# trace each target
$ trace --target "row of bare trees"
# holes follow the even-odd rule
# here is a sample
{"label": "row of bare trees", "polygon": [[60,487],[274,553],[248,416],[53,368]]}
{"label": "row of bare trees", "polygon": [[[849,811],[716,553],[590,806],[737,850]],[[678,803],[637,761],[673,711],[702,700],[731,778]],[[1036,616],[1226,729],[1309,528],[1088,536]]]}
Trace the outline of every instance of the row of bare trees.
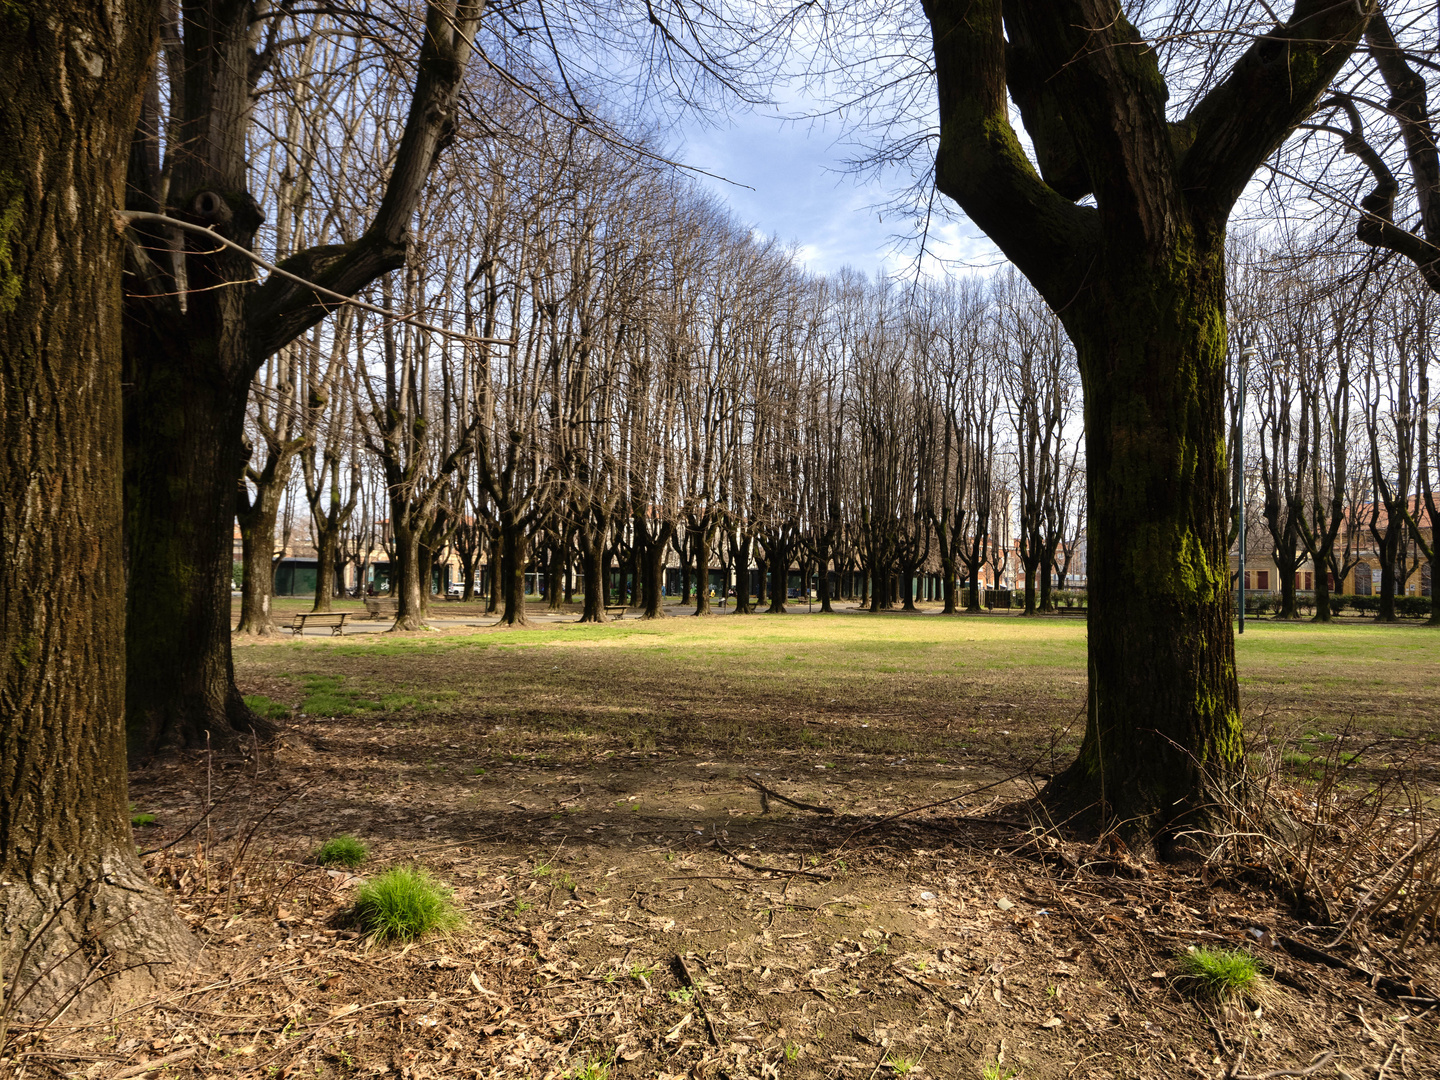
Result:
{"label": "row of bare trees", "polygon": [[1247,250],[1239,260],[1231,304],[1257,359],[1249,374],[1251,404],[1246,444],[1248,519],[1262,535],[1279,574],[1280,618],[1296,618],[1296,571],[1309,560],[1314,566],[1316,620],[1331,619],[1331,582],[1342,583],[1358,568],[1367,575],[1372,561],[1379,564],[1378,617],[1384,622],[1396,619],[1396,598],[1414,581],[1432,597],[1432,621],[1440,623],[1440,598],[1436,598],[1435,489],[1440,478],[1430,377],[1437,365],[1430,324],[1435,314],[1436,298],[1413,267],[1358,252],[1325,252],[1312,245],[1287,246],[1269,255]]}
{"label": "row of bare trees", "polygon": [[486,115],[504,118],[507,140],[462,123],[454,150],[433,176],[405,266],[382,276],[366,298],[402,320],[354,307],[271,358],[254,377],[239,513],[246,557],[242,631],[269,633],[277,516],[285,491],[310,519],[318,558],[316,611],[328,608],[338,568],[385,553],[402,629],[424,621],[435,559],[456,555],[470,596],[487,565],[491,606],[508,623],[524,622],[526,567],[543,572],[558,606],[561,580],[580,581],[586,621],[604,621],[604,597],[619,572],[646,615],[657,615],[670,553],[681,566],[682,592],[703,615],[711,607],[709,568],[723,565],[741,611],[752,610],[751,566],[760,568],[759,601],[784,612],[792,566],[830,608],[833,572],[875,610],[914,605],[916,583],[926,575],[942,585],[947,611],[981,605],[982,584],[1023,566],[1027,611],[1049,609],[1052,583],[1062,584],[1084,534],[1083,459],[1074,355],[1056,320],[1017,275],[916,284],[855,274],[807,275],[784,247],[751,234],[694,185],[595,136],[556,126],[548,111],[499,83],[487,87]]}

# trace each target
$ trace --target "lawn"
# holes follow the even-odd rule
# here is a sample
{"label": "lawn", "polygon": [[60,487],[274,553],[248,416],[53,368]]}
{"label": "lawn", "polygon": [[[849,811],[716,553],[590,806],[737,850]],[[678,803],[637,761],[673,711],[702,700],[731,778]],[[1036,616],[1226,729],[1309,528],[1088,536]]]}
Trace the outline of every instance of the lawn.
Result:
{"label": "lawn", "polygon": [[[1074,751],[1083,721],[1085,625],[1081,619],[802,614],[493,629],[473,610],[438,632],[236,640],[236,677],[252,704],[285,723],[283,744],[243,759],[201,756],[134,774],[130,799],[157,823],[136,830],[153,877],[170,887],[215,960],[195,995],[168,998],[105,1036],[127,1047],[161,1029],[201,1050],[173,1073],[348,1076],[879,1078],[918,1062],[918,1077],[1153,1078],[1302,1069],[1326,1049],[1353,1075],[1372,1075],[1387,1048],[1414,1067],[1440,1053],[1440,1040],[1417,999],[1434,995],[1433,925],[1407,950],[1395,919],[1362,919],[1335,953],[1350,969],[1314,962],[1335,932],[1312,924],[1345,917],[1384,868],[1317,833],[1332,874],[1296,892],[1294,851],[1253,845],[1229,862],[1140,866],[1122,850],[1032,829],[1024,802]],[[1282,761],[1277,785],[1302,816],[1334,761],[1347,793],[1402,775],[1433,796],[1440,633],[1414,626],[1280,624],[1252,619],[1237,647],[1242,700],[1256,762]],[[366,941],[353,918],[356,888],[382,871],[412,866],[451,889],[460,927],[404,945]],[[1255,952],[1263,982],[1243,1007],[1216,1008],[1180,957],[1191,947]],[[345,834],[369,849],[358,875],[313,861],[322,844]],[[1410,811],[1393,826],[1406,836],[1429,827]],[[1356,975],[1383,964],[1394,984]]]}
{"label": "lawn", "polygon": [[[1052,769],[1078,746],[1085,689],[1085,623],[1081,620],[993,616],[948,618],[841,614],[626,621],[600,626],[561,623],[520,630],[458,629],[441,634],[284,640],[237,649],[237,670],[255,705],[320,717],[372,712],[416,724],[445,726],[459,718],[492,729],[491,752],[567,754],[616,747],[684,753],[787,751],[844,754],[903,754],[932,764],[964,759],[1005,769],[1031,760]],[[1236,647],[1243,710],[1251,728],[1278,739],[1351,731],[1393,758],[1410,739],[1433,740],[1440,730],[1440,632],[1414,625],[1278,623],[1252,619]]]}

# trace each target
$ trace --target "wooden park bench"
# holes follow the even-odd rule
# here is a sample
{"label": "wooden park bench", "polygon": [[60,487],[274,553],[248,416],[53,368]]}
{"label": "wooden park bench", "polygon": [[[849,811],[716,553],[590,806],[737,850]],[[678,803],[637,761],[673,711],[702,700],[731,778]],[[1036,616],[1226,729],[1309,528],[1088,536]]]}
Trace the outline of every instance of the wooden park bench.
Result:
{"label": "wooden park bench", "polygon": [[605,609],[607,617],[619,619],[623,619],[627,609],[627,605],[623,604],[614,605],[606,604]]}
{"label": "wooden park bench", "polygon": [[398,613],[398,600],[393,598],[374,598],[366,597],[364,602],[368,617],[372,619],[380,619],[384,617],[394,618]]}
{"label": "wooden park bench", "polygon": [[308,626],[329,627],[333,636],[341,635],[348,612],[331,612],[329,613],[301,613],[294,616],[290,625],[293,634],[299,635]]}

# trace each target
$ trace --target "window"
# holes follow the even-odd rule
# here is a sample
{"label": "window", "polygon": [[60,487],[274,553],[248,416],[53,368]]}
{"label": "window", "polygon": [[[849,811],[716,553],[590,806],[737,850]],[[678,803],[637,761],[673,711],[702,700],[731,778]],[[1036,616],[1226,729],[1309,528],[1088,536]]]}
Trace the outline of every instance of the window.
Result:
{"label": "window", "polygon": [[1304,575],[1304,589],[1307,591],[1313,591],[1314,587],[1314,575],[1313,571],[1307,571]]}
{"label": "window", "polygon": [[1326,576],[1328,588],[1333,593],[1336,589],[1334,577],[1332,573],[1327,572]]}
{"label": "window", "polygon": [[1259,590],[1269,590],[1269,572],[1265,570],[1256,571],[1257,579],[1257,584],[1256,588]]}
{"label": "window", "polygon": [[1301,574],[1297,571],[1294,575],[1294,588],[1297,590],[1301,589]]}
{"label": "window", "polygon": [[1252,589],[1251,578],[1251,572],[1247,570],[1244,574],[1244,588],[1248,591]]}
{"label": "window", "polygon": [[1366,596],[1372,595],[1372,571],[1369,565],[1362,562],[1356,566],[1354,573],[1354,594]]}

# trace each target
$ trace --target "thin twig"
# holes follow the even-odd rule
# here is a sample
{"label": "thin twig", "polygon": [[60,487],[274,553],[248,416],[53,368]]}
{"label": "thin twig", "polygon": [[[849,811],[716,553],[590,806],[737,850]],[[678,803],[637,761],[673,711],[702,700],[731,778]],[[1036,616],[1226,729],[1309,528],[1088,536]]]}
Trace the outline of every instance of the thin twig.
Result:
{"label": "thin twig", "polygon": [[718,1048],[721,1044],[711,1018],[704,1002],[702,989],[696,982],[689,970],[683,955],[676,953],[674,959],[686,985],[692,990],[695,1002],[705,1024],[712,1044]]}
{"label": "thin twig", "polygon": [[748,862],[732,851],[727,848],[718,839],[711,841],[718,849],[741,865],[754,871],[790,875],[800,875],[828,882],[834,879],[831,876],[823,873],[798,869],[787,869],[762,865]]}
{"label": "thin twig", "polygon": [[1309,1066],[1303,1069],[1285,1069],[1275,1070],[1260,1074],[1233,1074],[1230,1080],[1276,1080],[1283,1077],[1301,1077],[1313,1075],[1330,1063],[1335,1056],[1333,1051],[1326,1051],[1317,1058],[1313,1060]]}

